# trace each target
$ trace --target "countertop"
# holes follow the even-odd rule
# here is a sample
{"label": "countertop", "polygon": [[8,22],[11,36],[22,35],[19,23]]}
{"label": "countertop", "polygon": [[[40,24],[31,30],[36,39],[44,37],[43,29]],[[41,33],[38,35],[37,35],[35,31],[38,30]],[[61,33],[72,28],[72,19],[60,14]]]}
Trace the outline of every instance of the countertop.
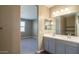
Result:
{"label": "countertop", "polygon": [[71,36],[63,35],[49,35],[45,34],[44,37],[52,38],[60,40],[71,41],[69,42],[79,43],[79,37],[75,36]]}

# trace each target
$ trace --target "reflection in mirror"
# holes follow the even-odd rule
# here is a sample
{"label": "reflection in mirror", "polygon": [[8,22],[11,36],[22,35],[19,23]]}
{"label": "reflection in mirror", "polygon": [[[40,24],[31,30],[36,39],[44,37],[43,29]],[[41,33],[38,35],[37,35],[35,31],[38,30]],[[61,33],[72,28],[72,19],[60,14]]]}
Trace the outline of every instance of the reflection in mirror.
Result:
{"label": "reflection in mirror", "polygon": [[52,29],[52,25],[51,22],[53,21],[46,19],[45,22],[45,30],[51,30]]}
{"label": "reflection in mirror", "polygon": [[76,20],[76,16],[75,18],[76,14],[77,13],[72,13],[74,14],[70,14],[59,16],[56,17],[56,34],[67,35],[71,35],[75,36],[76,34],[76,24],[75,26]]}

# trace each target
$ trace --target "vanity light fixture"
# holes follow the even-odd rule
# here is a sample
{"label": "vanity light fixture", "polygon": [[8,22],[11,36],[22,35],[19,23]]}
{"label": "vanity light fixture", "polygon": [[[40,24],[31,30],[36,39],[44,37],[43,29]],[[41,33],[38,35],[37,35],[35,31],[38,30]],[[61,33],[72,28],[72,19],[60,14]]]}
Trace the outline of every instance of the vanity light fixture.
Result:
{"label": "vanity light fixture", "polygon": [[61,12],[64,12],[63,8],[62,10],[61,8]]}
{"label": "vanity light fixture", "polygon": [[51,20],[51,25],[53,25],[53,22]]}
{"label": "vanity light fixture", "polygon": [[65,11],[68,11],[70,9],[66,8],[65,7]]}
{"label": "vanity light fixture", "polygon": [[53,16],[54,15],[57,13],[53,12]]}
{"label": "vanity light fixture", "polygon": [[56,12],[54,12],[53,11],[52,16],[56,16]]}
{"label": "vanity light fixture", "polygon": [[56,13],[61,13],[58,11],[56,11]]}
{"label": "vanity light fixture", "polygon": [[64,9],[60,9],[60,11],[56,11],[51,14],[55,16],[56,16],[60,14],[62,12],[68,11],[70,9],[66,8]]}
{"label": "vanity light fixture", "polygon": [[54,16],[58,16],[56,15],[60,12],[53,12],[52,15]]}

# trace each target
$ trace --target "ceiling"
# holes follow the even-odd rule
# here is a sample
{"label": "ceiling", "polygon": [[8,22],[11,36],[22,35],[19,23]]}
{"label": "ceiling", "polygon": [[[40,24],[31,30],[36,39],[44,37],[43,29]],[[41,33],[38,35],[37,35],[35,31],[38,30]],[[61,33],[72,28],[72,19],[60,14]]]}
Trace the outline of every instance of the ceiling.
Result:
{"label": "ceiling", "polygon": [[20,10],[21,14],[21,18],[23,19],[30,20],[36,20],[37,18],[37,7],[34,5],[22,5],[21,8],[21,12]]}
{"label": "ceiling", "polygon": [[54,5],[44,5],[49,8],[56,6]]}

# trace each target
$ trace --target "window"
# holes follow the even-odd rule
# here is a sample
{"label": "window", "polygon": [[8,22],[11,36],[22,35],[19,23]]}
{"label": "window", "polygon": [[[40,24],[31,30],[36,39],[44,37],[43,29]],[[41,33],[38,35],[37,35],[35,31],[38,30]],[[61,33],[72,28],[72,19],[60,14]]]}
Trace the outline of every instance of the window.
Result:
{"label": "window", "polygon": [[20,24],[20,30],[21,32],[25,32],[25,21],[21,21]]}

